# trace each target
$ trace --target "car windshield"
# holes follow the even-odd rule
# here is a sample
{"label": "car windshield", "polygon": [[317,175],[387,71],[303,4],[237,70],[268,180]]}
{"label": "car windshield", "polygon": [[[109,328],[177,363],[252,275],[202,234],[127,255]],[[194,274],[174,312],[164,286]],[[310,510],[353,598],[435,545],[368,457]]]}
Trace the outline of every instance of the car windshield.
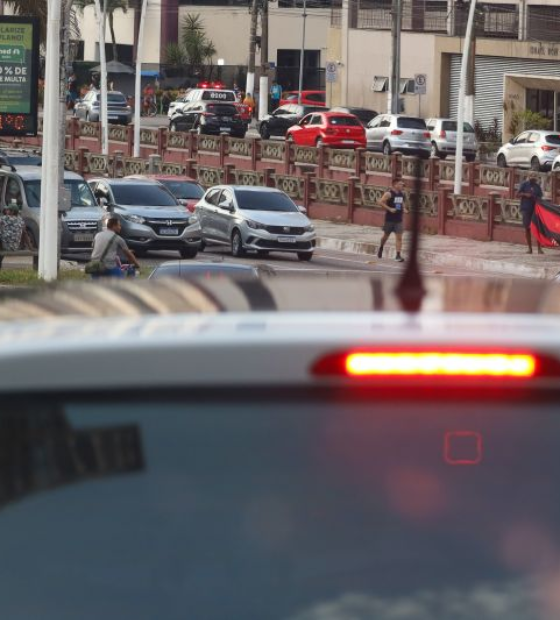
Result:
{"label": "car windshield", "polygon": [[[95,200],[90,187],[85,181],[79,179],[73,180],[69,180],[65,179],[64,184],[65,188],[70,192],[71,207],[97,207],[97,203]],[[33,208],[39,208],[41,204],[41,180],[29,180],[24,182],[24,186],[28,205]]]}
{"label": "car windshield", "polygon": [[459,400],[448,403],[385,404],[372,394],[367,403],[342,391],[317,399],[297,399],[287,391],[256,389],[252,394],[231,392],[194,401],[192,393],[173,399],[91,401],[19,402],[0,411],[3,489],[0,514],[3,578],[2,606],[6,618],[25,619],[30,587],[42,618],[121,619],[126,618],[180,620],[187,616],[200,619],[287,620],[550,620],[558,617],[558,557],[560,546],[560,502],[558,494],[560,419],[556,405],[483,402],[472,408]]}
{"label": "car windshield", "polygon": [[397,127],[407,129],[426,129],[426,122],[422,119],[410,117],[398,117],[397,120]]}
{"label": "car windshield", "polygon": [[560,145],[560,135],[556,134],[552,135],[547,135],[546,138],[546,142],[550,144],[556,145]]}
{"label": "car windshield", "polygon": [[200,199],[204,194],[204,190],[198,183],[175,180],[164,179],[159,181],[168,188],[167,189],[177,198],[182,199]]}
{"label": "car windshield", "polygon": [[298,212],[298,208],[288,196],[281,192],[274,191],[266,192],[242,190],[237,190],[236,193],[237,204],[240,209],[258,211]]}
{"label": "car windshield", "polygon": [[151,184],[147,183],[137,184],[116,184],[112,186],[113,193],[116,204],[123,205],[146,206],[177,206],[177,201],[169,192],[158,184]]}
{"label": "car windshield", "polygon": [[[457,132],[457,121],[442,121],[442,130],[446,131]],[[467,133],[474,133],[474,129],[469,123],[465,122],[463,124],[463,131]]]}
{"label": "car windshield", "polygon": [[360,121],[356,118],[348,116],[332,116],[328,118],[328,124],[335,126],[361,126]]}

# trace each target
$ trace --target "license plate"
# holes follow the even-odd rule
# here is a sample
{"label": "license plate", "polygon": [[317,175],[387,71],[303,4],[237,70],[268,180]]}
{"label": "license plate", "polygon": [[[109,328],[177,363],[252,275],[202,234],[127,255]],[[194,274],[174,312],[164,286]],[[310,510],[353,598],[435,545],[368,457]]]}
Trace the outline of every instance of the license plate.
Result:
{"label": "license plate", "polygon": [[231,130],[231,128],[229,127],[220,127],[220,131],[223,132],[230,132]]}
{"label": "license plate", "polygon": [[89,242],[93,241],[94,235],[92,234],[74,234],[74,241],[79,242]]}
{"label": "license plate", "polygon": [[161,235],[178,235],[179,233],[179,229],[177,228],[160,228],[159,233]]}
{"label": "license plate", "polygon": [[279,236],[277,239],[279,243],[288,243],[293,244],[291,243],[296,243],[296,238],[292,236]]}

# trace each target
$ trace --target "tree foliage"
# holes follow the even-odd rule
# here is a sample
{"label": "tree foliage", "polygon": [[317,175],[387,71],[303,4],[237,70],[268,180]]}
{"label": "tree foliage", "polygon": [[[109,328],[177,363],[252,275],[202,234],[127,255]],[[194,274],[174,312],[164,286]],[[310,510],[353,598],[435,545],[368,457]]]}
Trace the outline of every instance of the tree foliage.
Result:
{"label": "tree foliage", "polygon": [[209,64],[211,73],[212,59],[216,52],[216,48],[212,40],[207,37],[203,21],[200,14],[187,14],[183,19],[181,24],[180,43],[168,45],[166,51],[166,62],[173,67],[186,67],[189,74],[204,77],[205,64]]}

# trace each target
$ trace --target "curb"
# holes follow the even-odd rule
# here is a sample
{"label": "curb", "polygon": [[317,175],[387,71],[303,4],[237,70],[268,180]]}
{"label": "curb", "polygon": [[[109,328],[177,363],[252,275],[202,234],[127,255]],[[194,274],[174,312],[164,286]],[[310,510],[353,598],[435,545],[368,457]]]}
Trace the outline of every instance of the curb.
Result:
{"label": "curb", "polygon": [[[503,275],[541,279],[553,279],[560,271],[559,267],[528,265],[509,261],[493,260],[483,258],[429,251],[425,250],[419,250],[418,257],[421,263],[446,267],[452,267]],[[374,243],[337,239],[329,237],[317,237],[317,247],[320,248],[358,254],[371,255],[377,259],[378,245]],[[384,257],[395,258],[395,247],[385,247]]]}

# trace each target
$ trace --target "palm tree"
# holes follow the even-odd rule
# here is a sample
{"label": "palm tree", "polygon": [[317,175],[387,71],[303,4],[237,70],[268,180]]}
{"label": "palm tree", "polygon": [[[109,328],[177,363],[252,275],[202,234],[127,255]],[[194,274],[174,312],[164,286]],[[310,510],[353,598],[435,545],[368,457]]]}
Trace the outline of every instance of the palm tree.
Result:
{"label": "palm tree", "polygon": [[202,18],[199,14],[188,14],[182,19],[181,30],[181,44],[170,44],[166,50],[166,62],[175,67],[180,67],[187,66],[190,74],[197,74],[203,72],[205,62],[209,61],[212,67],[211,60],[216,53],[216,49],[214,44],[206,35]]}

